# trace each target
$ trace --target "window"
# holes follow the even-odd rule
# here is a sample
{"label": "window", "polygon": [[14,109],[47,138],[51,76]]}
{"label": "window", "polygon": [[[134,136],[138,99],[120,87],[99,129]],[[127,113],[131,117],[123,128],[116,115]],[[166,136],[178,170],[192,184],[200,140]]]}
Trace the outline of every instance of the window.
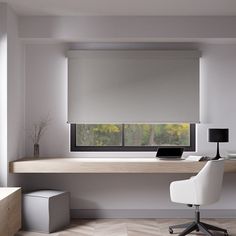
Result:
{"label": "window", "polygon": [[184,147],[186,151],[195,151],[195,124],[183,123],[179,124],[71,124],[71,151],[156,151],[157,147],[161,146],[166,147],[166,146],[177,147]]}

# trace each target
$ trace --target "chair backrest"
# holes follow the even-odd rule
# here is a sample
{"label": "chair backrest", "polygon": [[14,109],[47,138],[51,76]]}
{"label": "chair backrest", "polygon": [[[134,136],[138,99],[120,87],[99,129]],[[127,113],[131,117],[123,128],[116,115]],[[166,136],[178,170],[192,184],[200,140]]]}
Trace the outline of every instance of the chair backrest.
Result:
{"label": "chair backrest", "polygon": [[201,203],[202,204],[210,204],[215,202],[219,200],[221,191],[223,178],[224,170],[224,160],[211,160],[213,161],[208,161],[201,171],[194,177],[194,182],[196,190],[197,201]]}

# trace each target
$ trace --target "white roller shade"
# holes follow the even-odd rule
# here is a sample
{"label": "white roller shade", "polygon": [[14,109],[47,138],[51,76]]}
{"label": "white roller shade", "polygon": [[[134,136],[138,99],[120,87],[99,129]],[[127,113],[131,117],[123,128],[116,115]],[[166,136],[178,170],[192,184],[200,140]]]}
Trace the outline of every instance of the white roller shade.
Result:
{"label": "white roller shade", "polygon": [[167,51],[145,50],[74,50],[68,52],[68,119],[69,123],[142,123],[175,122],[199,122],[199,57],[200,55],[198,51]]}

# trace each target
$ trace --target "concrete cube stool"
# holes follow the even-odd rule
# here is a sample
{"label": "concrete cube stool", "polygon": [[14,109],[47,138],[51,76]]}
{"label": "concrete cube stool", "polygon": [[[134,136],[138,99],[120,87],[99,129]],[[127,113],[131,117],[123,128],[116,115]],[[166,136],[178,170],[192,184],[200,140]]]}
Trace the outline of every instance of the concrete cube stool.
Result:
{"label": "concrete cube stool", "polygon": [[49,233],[57,231],[64,227],[69,225],[70,221],[69,200],[70,196],[68,192],[49,190],[39,190],[41,191],[36,191],[28,193],[23,194],[23,227],[25,230],[38,232]]}

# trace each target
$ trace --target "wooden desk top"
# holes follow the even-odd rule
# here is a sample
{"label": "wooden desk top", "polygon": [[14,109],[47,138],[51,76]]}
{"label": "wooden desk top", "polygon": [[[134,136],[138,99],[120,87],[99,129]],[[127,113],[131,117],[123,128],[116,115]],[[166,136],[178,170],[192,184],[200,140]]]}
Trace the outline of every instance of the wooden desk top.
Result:
{"label": "wooden desk top", "polygon": [[0,202],[3,198],[4,199],[15,192],[20,190],[22,188],[18,187],[0,187]]}
{"label": "wooden desk top", "polygon": [[[9,163],[9,169],[10,173],[196,173],[200,171],[206,162],[191,161],[183,160],[175,160],[169,161],[163,160],[159,160],[155,158],[87,158],[59,158],[53,157],[48,158],[25,158],[14,161]],[[236,172],[236,160],[225,160],[225,172],[230,173]]]}

